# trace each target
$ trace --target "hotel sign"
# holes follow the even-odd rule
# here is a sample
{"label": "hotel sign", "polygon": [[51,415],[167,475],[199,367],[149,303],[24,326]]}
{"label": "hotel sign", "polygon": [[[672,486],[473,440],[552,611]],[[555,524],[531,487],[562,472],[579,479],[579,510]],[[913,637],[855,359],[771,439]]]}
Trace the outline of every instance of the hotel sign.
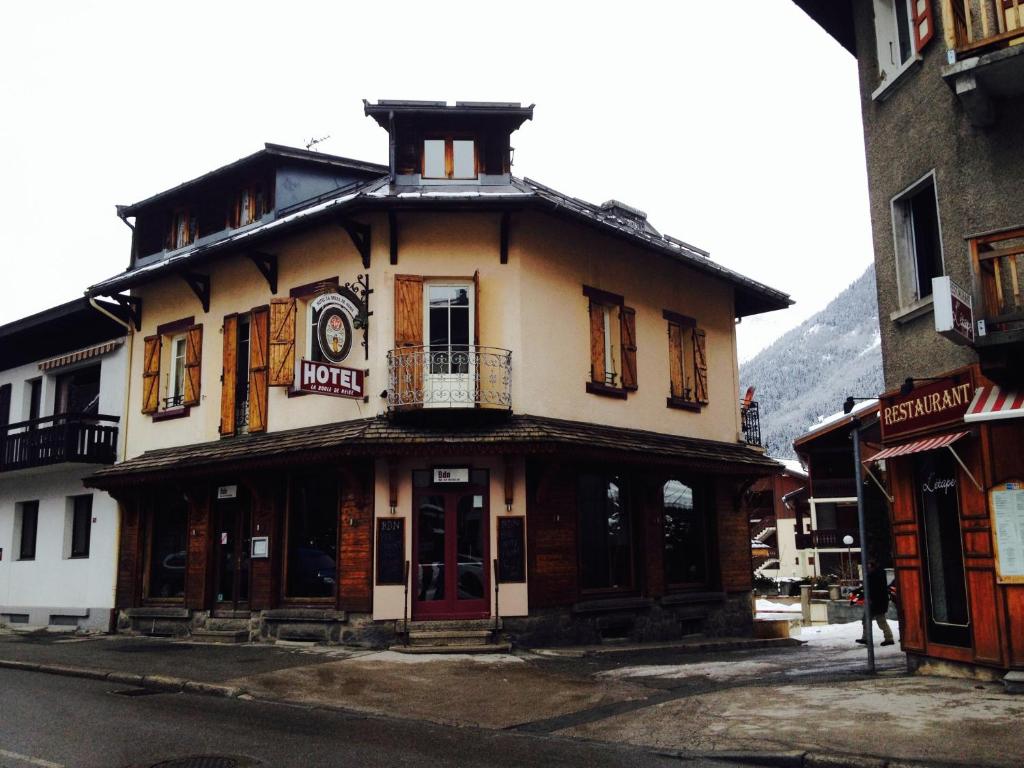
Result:
{"label": "hotel sign", "polygon": [[933,306],[936,331],[953,342],[962,345],[973,345],[975,341],[975,327],[971,295],[947,276],[932,279]]}
{"label": "hotel sign", "polygon": [[299,389],[306,392],[351,398],[363,398],[365,393],[365,371],[331,364],[312,361],[303,359],[300,366]]}
{"label": "hotel sign", "polygon": [[939,427],[961,423],[974,395],[974,384],[967,375],[942,379],[915,387],[908,395],[898,393],[882,397],[880,411],[882,440],[886,445],[893,441]]}

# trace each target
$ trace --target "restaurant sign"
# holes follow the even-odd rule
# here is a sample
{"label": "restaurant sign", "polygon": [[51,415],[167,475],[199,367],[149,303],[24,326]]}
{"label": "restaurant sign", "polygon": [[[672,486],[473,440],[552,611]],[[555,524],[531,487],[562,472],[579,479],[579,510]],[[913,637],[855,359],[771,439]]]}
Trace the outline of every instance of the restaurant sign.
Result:
{"label": "restaurant sign", "polygon": [[974,395],[974,385],[968,376],[962,375],[916,386],[909,394],[896,393],[882,397],[880,410],[882,441],[887,444],[899,439],[944,426],[961,423]]}
{"label": "restaurant sign", "polygon": [[300,366],[299,389],[306,392],[351,398],[363,398],[365,393],[365,371],[303,359]]}
{"label": "restaurant sign", "polygon": [[933,278],[932,287],[935,328],[939,334],[960,345],[972,345],[975,341],[975,328],[971,295],[947,276]]}

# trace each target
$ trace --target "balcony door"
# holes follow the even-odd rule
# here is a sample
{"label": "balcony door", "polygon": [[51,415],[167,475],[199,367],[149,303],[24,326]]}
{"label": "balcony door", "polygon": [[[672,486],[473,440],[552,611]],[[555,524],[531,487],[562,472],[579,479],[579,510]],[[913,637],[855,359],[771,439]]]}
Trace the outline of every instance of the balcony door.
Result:
{"label": "balcony door", "polygon": [[474,405],[475,351],[471,345],[475,321],[474,288],[472,281],[429,282],[425,286],[426,293],[424,327],[427,344],[424,358],[424,407],[462,407]]}

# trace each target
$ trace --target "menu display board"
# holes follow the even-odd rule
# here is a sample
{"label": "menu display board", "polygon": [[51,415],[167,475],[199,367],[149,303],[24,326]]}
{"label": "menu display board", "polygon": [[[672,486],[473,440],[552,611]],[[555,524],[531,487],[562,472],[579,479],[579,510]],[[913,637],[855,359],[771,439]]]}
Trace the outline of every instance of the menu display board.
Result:
{"label": "menu display board", "polygon": [[404,526],[405,518],[379,518],[377,529],[377,577],[376,581],[377,585],[404,584],[405,541]]}
{"label": "menu display board", "polygon": [[524,517],[498,517],[498,580],[503,583],[510,582],[522,582],[526,581],[525,570]]}
{"label": "menu display board", "polygon": [[997,579],[1000,583],[1024,583],[1024,482],[1008,482],[993,488],[990,492],[990,501],[993,520],[993,533],[995,538]]}

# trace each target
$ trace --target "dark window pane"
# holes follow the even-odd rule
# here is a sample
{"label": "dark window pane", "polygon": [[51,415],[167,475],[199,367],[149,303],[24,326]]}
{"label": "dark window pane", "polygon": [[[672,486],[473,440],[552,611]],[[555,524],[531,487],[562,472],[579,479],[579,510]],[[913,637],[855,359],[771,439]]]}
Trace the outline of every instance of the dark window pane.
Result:
{"label": "dark window pane", "polygon": [[[968,623],[968,613],[964,561],[959,514],[957,476],[957,468],[952,457],[946,452],[935,451],[920,454],[916,462],[918,489],[920,496],[925,550],[929,616],[933,624],[965,627]],[[944,481],[954,481],[951,487]]]}
{"label": "dark window pane", "polygon": [[72,526],[71,557],[88,557],[90,546],[92,518],[92,495],[86,495],[73,497],[73,515]]}
{"label": "dark window pane", "polygon": [[431,495],[423,498],[417,511],[417,567],[418,571],[417,590],[417,600],[422,601],[444,600],[445,593],[445,497],[441,495]]}
{"label": "dark window pane", "polygon": [[624,589],[633,587],[633,546],[632,527],[624,484],[621,477],[586,474],[580,477],[579,492],[580,514],[580,532],[583,588],[588,589]]}
{"label": "dark window pane", "polygon": [[55,413],[98,413],[98,405],[100,382],[100,366],[94,365],[65,374],[58,378]]}
{"label": "dark window pane", "polygon": [[148,598],[180,598],[184,596],[185,577],[187,562],[187,541],[188,507],[184,498],[172,492],[162,494],[152,513]]}
{"label": "dark window pane", "polygon": [[465,494],[459,497],[457,512],[457,591],[459,599],[482,599],[484,595],[483,526],[482,517],[483,509],[482,496],[475,494]]}
{"label": "dark window pane", "polygon": [[36,549],[38,518],[38,501],[30,501],[21,503],[21,527],[19,553],[19,559],[30,560],[35,558]]}
{"label": "dark window pane", "polygon": [[930,183],[909,200],[918,280],[919,297],[923,298],[932,294],[931,278],[943,275],[940,238],[934,188]]}
{"label": "dark window pane", "polygon": [[290,597],[326,598],[335,595],[338,527],[338,506],[337,483],[333,478],[313,475],[293,479],[288,514],[288,549],[286,595]]}
{"label": "dark window pane", "polygon": [[904,63],[910,58],[912,51],[910,38],[911,22],[909,18],[907,3],[902,0],[897,0],[894,4],[897,21],[897,30],[899,47],[900,49],[898,53],[900,63]]}
{"label": "dark window pane", "polygon": [[667,582],[671,585],[694,584],[705,584],[707,579],[705,527],[702,509],[695,501],[694,489],[676,480],[669,480],[663,487],[664,553]]}

